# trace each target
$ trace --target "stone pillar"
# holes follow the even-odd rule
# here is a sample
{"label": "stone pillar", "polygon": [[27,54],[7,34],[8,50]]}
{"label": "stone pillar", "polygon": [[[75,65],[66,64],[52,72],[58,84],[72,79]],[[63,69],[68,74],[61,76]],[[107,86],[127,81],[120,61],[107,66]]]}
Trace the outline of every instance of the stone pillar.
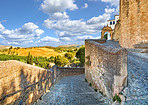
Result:
{"label": "stone pillar", "polygon": [[120,75],[116,76],[115,74],[114,79],[114,91],[113,95],[117,94],[117,95],[121,92],[123,88],[127,86],[127,50],[126,49],[122,49],[120,61],[121,62],[120,65],[121,63]]}
{"label": "stone pillar", "polygon": [[53,69],[54,69],[54,79],[58,78],[57,77],[57,67],[55,65]]}
{"label": "stone pillar", "polygon": [[101,32],[101,39],[105,38],[104,37],[104,32],[105,31]]}

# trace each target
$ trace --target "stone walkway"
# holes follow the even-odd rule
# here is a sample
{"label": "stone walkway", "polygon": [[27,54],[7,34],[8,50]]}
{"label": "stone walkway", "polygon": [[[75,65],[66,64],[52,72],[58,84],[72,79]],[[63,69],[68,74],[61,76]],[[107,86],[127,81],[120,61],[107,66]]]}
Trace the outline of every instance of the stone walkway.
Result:
{"label": "stone walkway", "polygon": [[103,96],[99,93],[94,91],[94,89],[93,88],[89,86],[87,82],[85,82],[85,78],[84,75],[78,75],[76,76],[70,76],[64,77],[60,80],[53,86],[51,87],[50,92],[46,93],[41,99],[42,100],[38,100],[34,105],[108,105],[112,103],[112,100],[108,99],[108,98]]}
{"label": "stone walkway", "polygon": [[126,88],[125,89],[123,93],[125,97],[126,96],[127,97],[125,105],[148,105],[148,53],[135,53],[129,52],[128,55],[128,87]]}

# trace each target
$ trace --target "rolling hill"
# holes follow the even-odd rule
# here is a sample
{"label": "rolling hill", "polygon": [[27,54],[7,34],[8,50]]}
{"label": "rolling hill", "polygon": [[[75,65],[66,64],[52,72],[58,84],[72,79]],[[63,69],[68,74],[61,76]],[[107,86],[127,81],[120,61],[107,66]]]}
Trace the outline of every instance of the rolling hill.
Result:
{"label": "rolling hill", "polygon": [[[27,56],[30,51],[30,53],[31,55],[36,57],[43,56],[41,57],[46,57],[48,58],[52,56],[63,55],[69,50],[73,50],[80,47],[79,45],[63,45],[65,46],[52,47],[50,46],[36,47],[23,48],[17,47],[13,48],[10,50],[1,51],[0,53],[3,54],[15,55],[22,56]],[[11,46],[6,46],[8,47],[0,45],[1,46],[1,50],[5,49],[9,49],[10,47]]]}

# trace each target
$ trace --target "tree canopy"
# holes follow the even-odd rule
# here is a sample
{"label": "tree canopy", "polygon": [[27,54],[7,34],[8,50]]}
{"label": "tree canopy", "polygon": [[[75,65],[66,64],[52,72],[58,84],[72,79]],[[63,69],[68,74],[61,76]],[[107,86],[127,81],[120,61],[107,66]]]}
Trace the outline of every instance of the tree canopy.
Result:
{"label": "tree canopy", "polygon": [[57,66],[62,67],[66,66],[65,65],[69,63],[68,59],[64,57],[63,57],[60,55],[59,55],[55,57],[55,62],[54,62]]}
{"label": "tree canopy", "polygon": [[83,66],[85,62],[85,46],[82,46],[78,51],[76,54],[76,56],[79,60],[81,65]]}

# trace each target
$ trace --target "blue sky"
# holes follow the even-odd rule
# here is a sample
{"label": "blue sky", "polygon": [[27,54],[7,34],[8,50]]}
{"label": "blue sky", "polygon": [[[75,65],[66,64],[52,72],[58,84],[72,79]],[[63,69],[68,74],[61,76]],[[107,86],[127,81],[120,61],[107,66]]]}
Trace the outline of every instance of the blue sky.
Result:
{"label": "blue sky", "polygon": [[102,26],[107,25],[107,20],[112,19],[114,19],[114,15],[118,15],[119,13],[119,0],[1,0],[0,3],[0,45],[7,45],[24,47],[39,46],[55,46],[71,44],[77,44],[81,45],[84,44],[84,40],[87,39],[100,38]]}

